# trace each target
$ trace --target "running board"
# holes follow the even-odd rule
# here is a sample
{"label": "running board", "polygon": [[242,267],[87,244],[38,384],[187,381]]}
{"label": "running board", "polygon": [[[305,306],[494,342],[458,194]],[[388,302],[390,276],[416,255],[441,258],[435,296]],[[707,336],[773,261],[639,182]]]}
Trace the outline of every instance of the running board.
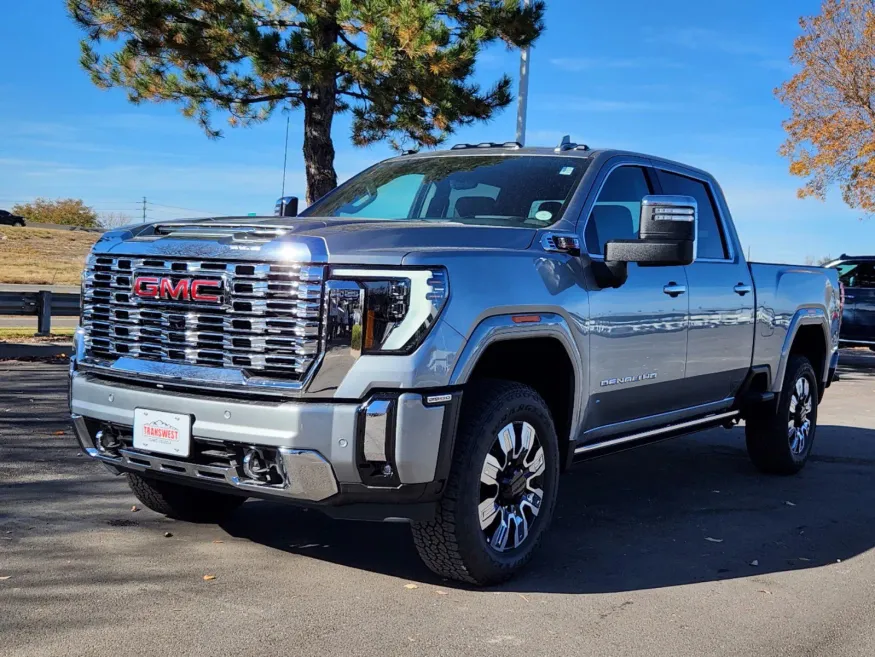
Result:
{"label": "running board", "polygon": [[671,437],[670,434],[679,434],[686,433],[686,430],[711,424],[718,425],[739,415],[739,410],[726,412],[659,428],[633,434],[598,443],[584,445],[574,450],[575,456],[608,449],[626,444],[662,436]]}

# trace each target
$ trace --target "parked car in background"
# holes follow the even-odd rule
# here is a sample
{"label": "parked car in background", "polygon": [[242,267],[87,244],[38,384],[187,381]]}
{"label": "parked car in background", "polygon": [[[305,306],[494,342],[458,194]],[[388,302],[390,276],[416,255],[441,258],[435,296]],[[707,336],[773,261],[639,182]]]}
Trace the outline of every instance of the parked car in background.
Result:
{"label": "parked car in background", "polygon": [[24,217],[13,214],[6,210],[0,210],[0,225],[8,225],[22,227],[26,225],[26,221]]}
{"label": "parked car in background", "polygon": [[855,256],[843,255],[826,266],[838,270],[840,281],[844,288],[844,306],[839,343],[849,346],[866,346],[875,351],[875,256]]}

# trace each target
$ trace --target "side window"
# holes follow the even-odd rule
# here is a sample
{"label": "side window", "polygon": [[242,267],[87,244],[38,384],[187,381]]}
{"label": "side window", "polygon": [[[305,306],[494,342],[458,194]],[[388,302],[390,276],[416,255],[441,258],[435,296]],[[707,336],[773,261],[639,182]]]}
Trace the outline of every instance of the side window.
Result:
{"label": "side window", "polygon": [[875,288],[875,265],[867,263],[843,263],[837,267],[840,280],[847,288],[866,288],[871,289]]}
{"label": "side window", "polygon": [[614,170],[606,180],[592,209],[586,225],[585,238],[587,249],[590,254],[603,255],[605,242],[620,239],[635,239],[638,234],[641,202],[643,197],[652,193],[644,168],[635,166],[623,166]]}
{"label": "side window", "polygon": [[728,257],[724,237],[719,222],[714,202],[706,184],[698,180],[661,170],[658,173],[663,193],[670,195],[681,195],[692,196],[697,200],[698,210],[697,241],[697,258],[724,259]]}

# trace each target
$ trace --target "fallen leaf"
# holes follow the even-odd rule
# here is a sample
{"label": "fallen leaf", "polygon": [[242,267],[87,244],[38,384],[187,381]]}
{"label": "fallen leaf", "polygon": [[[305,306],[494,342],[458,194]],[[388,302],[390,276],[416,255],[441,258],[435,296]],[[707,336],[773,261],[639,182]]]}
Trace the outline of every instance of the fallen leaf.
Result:
{"label": "fallen leaf", "polygon": [[785,505],[793,507],[797,506],[796,505],[796,504],[790,501],[785,501]]}
{"label": "fallen leaf", "polygon": [[204,581],[208,581],[215,580],[217,576],[213,575],[204,575],[203,578]]}
{"label": "fallen leaf", "polygon": [[524,601],[529,602],[528,598],[527,598],[523,595],[524,594],[518,593],[519,597],[521,597]]}
{"label": "fallen leaf", "polygon": [[759,561],[757,560],[752,560],[754,561],[750,562],[750,566],[756,567],[759,566]]}
{"label": "fallen leaf", "polygon": [[12,577],[10,576],[0,576],[0,581],[4,581],[9,579]]}
{"label": "fallen leaf", "polygon": [[135,512],[139,511],[139,508],[135,505],[134,504],[131,508],[131,512]]}
{"label": "fallen leaf", "polygon": [[57,436],[61,436],[65,435],[65,432],[61,430],[53,432],[53,435]]}
{"label": "fallen leaf", "polygon": [[213,540],[212,542],[215,544],[221,544],[225,542],[222,540]]}
{"label": "fallen leaf", "polygon": [[174,535],[170,532],[165,532],[164,535],[165,538],[169,538],[173,536]]}
{"label": "fallen leaf", "polygon": [[771,595],[772,593],[771,591],[764,589],[759,589],[758,592]]}
{"label": "fallen leaf", "polygon": [[448,595],[448,592],[440,590],[436,590],[435,593],[439,595]]}
{"label": "fallen leaf", "polygon": [[409,589],[417,589],[418,587],[418,585],[410,583],[404,586],[404,588]]}
{"label": "fallen leaf", "polygon": [[705,537],[705,540],[710,542],[717,543],[722,543],[723,539],[714,538],[710,537]]}

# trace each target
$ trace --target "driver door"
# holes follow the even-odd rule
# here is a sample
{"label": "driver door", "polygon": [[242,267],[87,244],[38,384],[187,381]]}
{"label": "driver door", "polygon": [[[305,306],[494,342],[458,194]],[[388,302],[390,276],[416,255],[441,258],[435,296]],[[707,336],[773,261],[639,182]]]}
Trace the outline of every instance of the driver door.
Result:
{"label": "driver door", "polygon": [[[618,288],[596,288],[590,292],[590,336],[589,341],[590,401],[587,413],[584,442],[597,441],[602,436],[625,431],[623,424],[682,408],[683,396],[676,393],[685,376],[689,315],[686,272],[684,266],[664,266],[642,267],[630,262],[627,281]],[[588,214],[584,231],[585,245],[595,268],[602,264],[605,242],[617,239],[633,239],[637,237],[641,203],[644,196],[654,193],[654,175],[649,166],[633,162],[610,166]]]}

